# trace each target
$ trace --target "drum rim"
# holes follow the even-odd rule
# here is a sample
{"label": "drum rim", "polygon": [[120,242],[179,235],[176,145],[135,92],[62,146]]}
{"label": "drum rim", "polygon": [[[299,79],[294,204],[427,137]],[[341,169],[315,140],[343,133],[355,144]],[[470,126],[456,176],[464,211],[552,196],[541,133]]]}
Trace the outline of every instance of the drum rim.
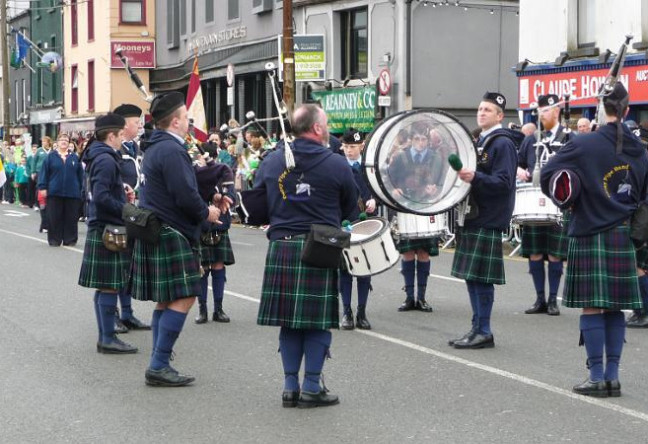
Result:
{"label": "drum rim", "polygon": [[[377,216],[369,217],[363,220],[358,220],[352,223],[351,226],[368,221],[377,220],[383,224],[381,230],[369,236],[362,240],[362,243],[366,243],[366,242],[374,240],[378,237],[382,237],[382,235],[385,231],[389,231],[389,223],[387,219]],[[351,245],[359,245],[360,241],[355,242],[351,239]]]}

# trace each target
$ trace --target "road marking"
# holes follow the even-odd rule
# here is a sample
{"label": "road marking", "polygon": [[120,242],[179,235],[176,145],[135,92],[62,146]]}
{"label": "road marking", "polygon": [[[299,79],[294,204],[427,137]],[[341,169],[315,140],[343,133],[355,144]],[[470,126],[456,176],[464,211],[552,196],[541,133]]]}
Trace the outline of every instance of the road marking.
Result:
{"label": "road marking", "polygon": [[231,241],[232,246],[233,245],[250,246],[255,246],[255,244],[248,243],[242,242],[235,241],[237,242]]}
{"label": "road marking", "polygon": [[4,210],[5,216],[14,217],[21,217],[19,218],[25,217],[29,217],[29,213],[27,213],[15,210]]}
{"label": "road marking", "polygon": [[[648,422],[648,414],[596,398],[579,395],[572,392],[534,379],[462,358],[410,342],[372,331],[355,329],[355,333],[361,334],[429,355],[505,378],[575,400],[586,403]],[[260,299],[225,289],[224,293],[237,298],[258,304],[260,303]],[[35,237],[0,229],[0,232],[28,239],[47,244],[47,241]],[[80,249],[69,247],[62,248],[79,253],[84,253]],[[431,276],[464,282],[457,279],[435,275]]]}

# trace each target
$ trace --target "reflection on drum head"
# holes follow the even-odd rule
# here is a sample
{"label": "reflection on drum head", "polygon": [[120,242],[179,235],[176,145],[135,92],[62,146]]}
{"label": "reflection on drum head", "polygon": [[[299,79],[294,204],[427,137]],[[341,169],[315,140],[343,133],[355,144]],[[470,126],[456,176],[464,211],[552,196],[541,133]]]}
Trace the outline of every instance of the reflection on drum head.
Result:
{"label": "reflection on drum head", "polygon": [[381,220],[377,219],[369,219],[367,220],[361,221],[352,225],[351,230],[351,242],[357,242],[371,237],[378,233],[380,233],[384,226],[384,224]]}

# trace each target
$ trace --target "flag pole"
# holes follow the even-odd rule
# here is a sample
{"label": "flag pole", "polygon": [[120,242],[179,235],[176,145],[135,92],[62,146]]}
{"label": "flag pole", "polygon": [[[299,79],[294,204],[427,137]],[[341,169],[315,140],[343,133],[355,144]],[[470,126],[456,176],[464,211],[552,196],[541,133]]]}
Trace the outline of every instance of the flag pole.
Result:
{"label": "flag pole", "polygon": [[7,39],[7,5],[6,0],[0,0],[0,45],[2,69],[2,93],[3,136],[5,141],[9,142],[10,140],[9,128],[10,124],[10,115],[9,100],[10,96],[9,79],[9,63]]}

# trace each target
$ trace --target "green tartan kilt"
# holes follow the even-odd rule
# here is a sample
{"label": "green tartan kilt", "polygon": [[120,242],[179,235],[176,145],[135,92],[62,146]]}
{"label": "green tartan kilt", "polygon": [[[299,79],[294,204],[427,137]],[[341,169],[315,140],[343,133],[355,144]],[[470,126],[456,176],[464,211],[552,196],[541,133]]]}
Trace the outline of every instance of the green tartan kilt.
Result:
{"label": "green tartan kilt", "polygon": [[522,240],[521,255],[527,258],[531,255],[537,254],[550,255],[557,257],[563,260],[567,259],[567,253],[569,241],[567,234],[568,220],[568,216],[566,214],[562,225],[557,224],[546,226],[540,226],[522,225]]}
{"label": "green tartan kilt", "polygon": [[624,225],[591,236],[577,237],[570,238],[568,257],[568,264],[565,281],[563,300],[563,305],[575,308],[595,308],[619,310],[624,309],[638,309],[642,307],[636,267],[637,263],[634,247],[629,236],[629,227]]}
{"label": "green tartan kilt", "polygon": [[111,289],[118,290],[123,288],[127,282],[130,257],[127,253],[121,252],[112,252],[105,247],[102,240],[103,228],[97,227],[90,227],[87,233],[82,262],[79,277],[78,284],[83,287],[99,289]]}
{"label": "green tartan kilt", "polygon": [[188,239],[178,231],[168,226],[163,226],[158,245],[152,245],[136,239],[134,244],[133,257],[130,270],[129,291],[135,299],[144,301],[169,302],[181,298],[198,296],[201,291],[200,279],[201,277],[198,245],[194,249]]}
{"label": "green tartan kilt", "polygon": [[453,261],[451,273],[455,277],[469,281],[491,284],[505,284],[505,275],[503,258],[501,230],[481,228],[464,228],[457,231],[457,245]]}
{"label": "green tartan kilt", "polygon": [[643,247],[637,250],[636,249],[637,267],[644,270],[648,270],[648,246],[643,246]]}
{"label": "green tartan kilt", "polygon": [[397,244],[397,248],[400,254],[405,253],[410,251],[423,250],[428,252],[430,256],[439,256],[439,247],[438,245],[439,241],[439,237],[432,237],[430,238],[422,238],[400,239]]}
{"label": "green tartan kilt", "polygon": [[235,260],[231,243],[228,232],[224,231],[219,233],[221,240],[216,246],[208,246],[200,243],[201,265],[206,266],[222,262],[226,265],[234,265]]}
{"label": "green tartan kilt", "polygon": [[266,258],[261,299],[257,321],[258,325],[280,326],[295,329],[313,329],[320,330],[339,327],[338,302],[338,268],[328,269],[311,267],[303,264],[300,258],[305,240],[299,239],[270,241]]}

